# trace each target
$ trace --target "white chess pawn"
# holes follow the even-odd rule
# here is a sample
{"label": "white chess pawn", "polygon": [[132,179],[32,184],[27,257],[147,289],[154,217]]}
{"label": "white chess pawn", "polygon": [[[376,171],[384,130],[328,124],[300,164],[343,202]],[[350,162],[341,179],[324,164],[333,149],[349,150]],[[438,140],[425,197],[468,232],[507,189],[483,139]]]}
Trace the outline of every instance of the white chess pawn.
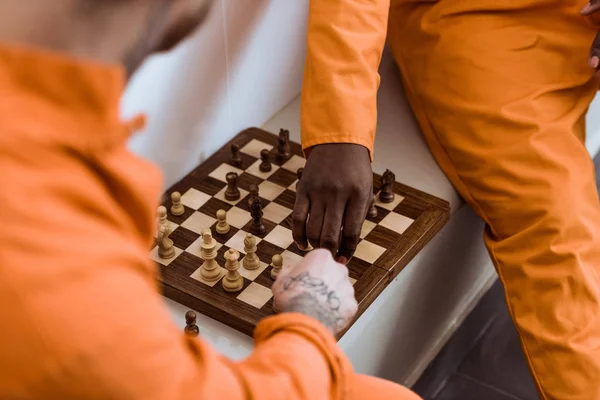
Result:
{"label": "white chess pawn", "polygon": [[272,256],[272,263],[271,278],[275,280],[277,277],[282,268],[283,264],[283,259],[281,255],[280,254],[276,254]]}
{"label": "white chess pawn", "polygon": [[243,278],[240,274],[238,270],[239,268],[239,264],[238,260],[240,255],[238,251],[234,249],[229,249],[225,254],[226,263],[225,268],[227,269],[227,273],[222,281],[222,285],[225,291],[230,292],[236,292],[241,290],[243,286]]}
{"label": "white chess pawn", "polygon": [[243,260],[243,267],[248,270],[257,270],[260,266],[260,261],[256,253],[257,249],[256,242],[256,238],[252,234],[248,233],[247,234],[244,240],[244,251],[246,255]]}
{"label": "white chess pawn", "polygon": [[171,226],[167,218],[167,209],[163,206],[159,206],[158,209],[159,224],[157,236],[158,256],[163,259],[167,259],[172,258],[175,254],[175,250],[173,241],[169,237],[172,232]]}
{"label": "white chess pawn", "polygon": [[202,259],[206,261],[201,265],[201,275],[204,280],[211,282],[218,280],[222,277],[222,271],[215,259],[217,254],[216,247],[217,242],[212,236],[210,229],[206,229],[202,231],[202,239],[200,253]]}
{"label": "white chess pawn", "polygon": [[171,195],[172,204],[171,208],[171,212],[174,216],[178,216],[182,215],[185,211],[183,204],[181,204],[181,194],[178,192],[173,192]]}
{"label": "white chess pawn", "polygon": [[220,234],[225,234],[229,232],[230,230],[230,226],[226,220],[226,211],[222,209],[221,209],[217,211],[216,215],[217,219],[216,232]]}

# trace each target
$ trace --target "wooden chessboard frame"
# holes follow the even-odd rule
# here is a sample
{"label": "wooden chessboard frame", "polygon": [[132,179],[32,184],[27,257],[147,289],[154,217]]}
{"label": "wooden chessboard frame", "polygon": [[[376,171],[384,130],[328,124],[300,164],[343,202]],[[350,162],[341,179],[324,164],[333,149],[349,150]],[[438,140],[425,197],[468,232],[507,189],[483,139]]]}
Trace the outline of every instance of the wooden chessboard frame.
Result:
{"label": "wooden chessboard frame", "polygon": [[[397,182],[394,185],[394,193],[404,198],[398,207],[402,207],[402,213],[414,220],[398,240],[391,242],[384,237],[379,238],[386,246],[387,250],[358,282],[354,286],[358,304],[358,313],[350,325],[338,335],[338,341],[343,335],[387,286],[418,253],[441,229],[449,219],[450,207],[449,202]],[[236,296],[221,289],[219,281],[214,287],[199,285],[190,278],[191,269],[184,271],[157,263],[159,270],[159,282],[164,296],[229,326],[251,337],[258,321],[266,316],[264,312],[249,306],[242,309],[238,306],[232,307],[228,301],[228,296]],[[278,135],[257,128],[250,128],[241,132],[182,179],[170,187],[164,194],[161,202],[169,211],[171,204],[170,193],[177,191],[183,194],[197,181],[206,177],[223,163],[230,163],[231,153],[231,144],[236,143],[242,148],[254,139],[274,146],[272,152],[276,150]],[[304,157],[300,144],[290,141],[290,149],[292,154]],[[381,176],[373,173],[374,194],[379,190]],[[169,219],[177,222],[177,218],[168,212]],[[217,261],[223,266],[224,259],[217,257]],[[176,257],[186,257],[185,253]],[[217,209],[209,212],[216,213]],[[243,162],[245,156],[241,154]],[[275,159],[271,157],[273,164]]]}

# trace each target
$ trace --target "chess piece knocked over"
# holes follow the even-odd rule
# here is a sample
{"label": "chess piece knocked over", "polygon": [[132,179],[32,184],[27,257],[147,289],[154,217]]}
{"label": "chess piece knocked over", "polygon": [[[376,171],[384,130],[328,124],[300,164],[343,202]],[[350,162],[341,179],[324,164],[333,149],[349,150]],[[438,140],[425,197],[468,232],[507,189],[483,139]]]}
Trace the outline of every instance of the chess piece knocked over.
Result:
{"label": "chess piece knocked over", "polygon": [[381,178],[381,182],[382,184],[381,189],[379,195],[379,200],[383,203],[390,203],[394,201],[395,196],[394,192],[393,187],[395,180],[395,174],[388,169],[386,169]]}
{"label": "chess piece knocked over", "polygon": [[179,216],[183,214],[185,212],[185,208],[181,202],[181,194],[178,192],[173,192],[171,195],[172,204],[171,209],[171,214],[175,216]]}
{"label": "chess piece knocked over", "polygon": [[243,278],[240,274],[238,270],[239,268],[239,264],[238,260],[240,255],[238,251],[234,249],[230,248],[225,254],[226,263],[225,268],[227,269],[227,273],[222,281],[222,285],[225,291],[230,292],[236,292],[241,290],[243,286]]}
{"label": "chess piece knocked over", "polygon": [[171,235],[172,231],[169,221],[167,219],[167,211],[165,206],[159,206],[158,209],[159,222],[159,226],[157,236],[158,256],[163,259],[167,259],[172,258],[175,254],[175,250],[173,241],[168,237]]}
{"label": "chess piece knocked over", "polygon": [[204,229],[202,232],[202,239],[200,253],[201,258],[205,260],[201,267],[201,275],[204,280],[211,282],[218,280],[222,277],[222,271],[215,259],[217,255],[216,248],[217,242],[212,236],[210,229]]}
{"label": "chess piece knocked over", "polygon": [[227,221],[226,218],[226,211],[222,209],[219,209],[216,214],[217,220],[217,224],[215,229],[218,234],[227,234],[230,230],[230,226]]}
{"label": "chess piece knocked over", "polygon": [[251,203],[250,208],[250,213],[252,218],[252,222],[251,229],[252,233],[256,235],[263,235],[266,229],[262,221],[263,214],[262,210],[262,206],[260,200],[256,200]]}
{"label": "chess piece knocked over", "polygon": [[241,195],[239,190],[237,186],[238,176],[237,172],[230,172],[226,174],[227,188],[225,192],[225,199],[231,201],[239,199]]}
{"label": "chess piece knocked over", "polygon": [[256,253],[257,249],[256,242],[256,238],[252,234],[248,233],[244,240],[244,251],[246,255],[243,260],[243,267],[248,270],[255,270],[259,268],[260,264],[260,260]]}
{"label": "chess piece knocked over", "polygon": [[239,152],[240,152],[240,148],[238,144],[233,143],[230,148],[231,150],[231,164],[236,167],[241,168],[242,166],[242,159]]}
{"label": "chess piece knocked over", "polygon": [[378,213],[377,209],[375,206],[375,196],[373,196],[369,209],[367,215],[367,217],[372,218],[376,218]]}
{"label": "chess piece knocked over", "polygon": [[289,142],[289,130],[281,129],[280,130],[278,138],[278,143],[276,155],[276,160],[281,163],[290,159],[291,157],[291,152]]}
{"label": "chess piece knocked over", "polygon": [[192,337],[197,337],[199,334],[199,329],[197,325],[196,324],[196,319],[197,317],[195,312],[193,311],[188,311],[185,315],[186,325],[184,329],[185,334]]}
{"label": "chess piece knocked over", "polygon": [[259,165],[259,170],[262,172],[270,172],[272,168],[271,161],[270,163],[269,156],[269,150],[265,149],[262,149],[260,153],[261,162]]}
{"label": "chess piece knocked over", "polygon": [[282,268],[283,264],[283,259],[281,255],[279,254],[274,254],[272,258],[272,264],[271,262],[272,267],[271,274],[271,278],[275,280],[277,277]]}

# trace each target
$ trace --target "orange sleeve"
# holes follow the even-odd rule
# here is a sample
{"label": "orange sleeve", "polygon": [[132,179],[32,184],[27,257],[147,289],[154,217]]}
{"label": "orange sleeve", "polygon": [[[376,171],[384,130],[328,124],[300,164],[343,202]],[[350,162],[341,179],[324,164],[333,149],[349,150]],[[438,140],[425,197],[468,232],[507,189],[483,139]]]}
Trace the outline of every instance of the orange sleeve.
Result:
{"label": "orange sleeve", "polygon": [[310,0],[308,23],[307,46],[301,104],[301,129],[302,145],[305,150],[317,144],[330,143],[356,143],[368,148],[372,158],[377,118],[376,98],[380,80],[378,72],[386,37],[390,0]]}
{"label": "orange sleeve", "polygon": [[[60,59],[43,63],[44,57],[0,53],[0,86],[5,95],[0,100],[0,163],[3,176],[0,193],[0,305],[0,393],[0,398],[103,399],[228,399],[342,399],[351,367],[331,334],[317,321],[299,314],[282,314],[262,321],[256,331],[256,348],[250,357],[237,363],[223,357],[200,338],[188,338],[173,322],[156,289],[156,269],[148,254],[155,226],[153,220],[161,188],[160,172],[152,165],[128,152],[126,142],[127,130],[116,122],[118,90],[111,73],[102,74],[101,69],[85,68]],[[102,97],[113,96],[109,105]],[[63,77],[69,84],[59,84]]]}

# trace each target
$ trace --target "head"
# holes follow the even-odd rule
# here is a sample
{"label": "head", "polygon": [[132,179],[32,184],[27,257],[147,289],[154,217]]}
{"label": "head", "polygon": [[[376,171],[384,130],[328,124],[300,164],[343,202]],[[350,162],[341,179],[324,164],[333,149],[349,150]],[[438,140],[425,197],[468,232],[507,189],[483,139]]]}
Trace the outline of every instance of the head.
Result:
{"label": "head", "polygon": [[23,43],[102,62],[124,64],[129,74],[133,73],[150,54],[171,50],[196,30],[208,16],[213,0],[19,0],[3,0],[0,6],[0,41]]}

